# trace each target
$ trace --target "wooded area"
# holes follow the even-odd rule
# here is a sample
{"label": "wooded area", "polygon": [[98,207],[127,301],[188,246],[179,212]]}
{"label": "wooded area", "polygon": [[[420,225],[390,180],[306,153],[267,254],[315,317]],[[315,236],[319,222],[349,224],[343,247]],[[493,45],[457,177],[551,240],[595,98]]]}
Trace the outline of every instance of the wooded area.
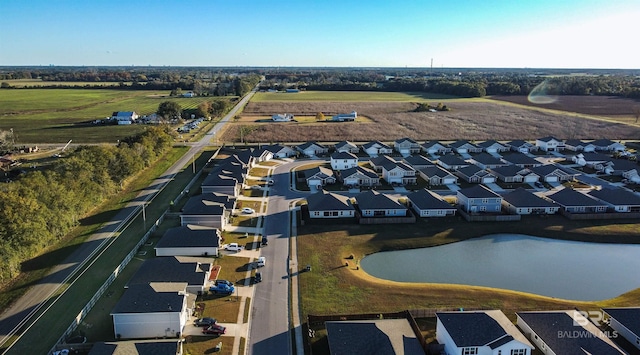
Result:
{"label": "wooded area", "polygon": [[126,179],[152,164],[173,145],[172,131],[166,126],[150,127],[142,134],[122,140],[117,146],[105,145],[83,146],[61,158],[47,170],[28,172],[19,179],[10,183],[0,185],[0,193],[3,197],[0,201],[0,259],[4,267],[0,271],[0,282],[4,283],[10,280],[20,272],[21,263],[37,255],[50,246],[55,244],[66,235],[93,209],[121,189]]}

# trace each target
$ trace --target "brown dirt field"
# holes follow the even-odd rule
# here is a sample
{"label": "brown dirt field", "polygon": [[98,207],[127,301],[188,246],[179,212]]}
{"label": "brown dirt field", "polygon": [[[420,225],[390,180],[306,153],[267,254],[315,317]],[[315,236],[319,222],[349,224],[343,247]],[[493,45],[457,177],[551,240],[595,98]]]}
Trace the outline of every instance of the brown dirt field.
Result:
{"label": "brown dirt field", "polygon": [[331,122],[288,125],[249,125],[239,122],[231,125],[221,138],[225,142],[238,142],[240,126],[250,126],[254,129],[244,137],[248,143],[268,142],[285,142],[315,140],[320,141],[335,141],[339,140],[362,141],[376,140],[391,141],[403,137],[409,137],[419,141],[430,140],[455,140],[459,139],[476,140],[508,140],[519,139],[532,140],[536,138],[552,135],[560,139],[636,139],[640,134],[640,126],[631,126],[613,122],[586,119],[569,114],[531,110],[526,108],[487,101],[459,101],[453,100],[445,103],[452,110],[447,112],[410,112],[416,107],[413,103],[379,102],[250,102],[244,110],[244,114],[254,114],[269,115],[275,112],[286,112],[296,114],[310,114],[318,111],[327,113],[355,111],[370,118],[374,122],[365,124],[356,122],[340,123]]}
{"label": "brown dirt field", "polygon": [[636,100],[609,96],[558,96],[556,102],[548,104],[535,104],[530,102],[526,96],[492,96],[487,98],[529,106],[584,114],[609,117],[622,116],[633,116],[635,109],[640,109],[640,101]]}

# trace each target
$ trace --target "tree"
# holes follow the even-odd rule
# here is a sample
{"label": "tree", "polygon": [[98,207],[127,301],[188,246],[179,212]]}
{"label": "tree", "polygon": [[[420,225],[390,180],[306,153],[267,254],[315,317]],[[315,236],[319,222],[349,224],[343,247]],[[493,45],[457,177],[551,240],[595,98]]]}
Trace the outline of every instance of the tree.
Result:
{"label": "tree", "polygon": [[179,119],[182,112],[182,107],[177,102],[173,101],[165,101],[161,103],[158,108],[157,114],[167,119]]}
{"label": "tree", "polygon": [[173,89],[170,94],[170,96],[182,96],[182,89],[180,87],[176,87],[178,88]]}
{"label": "tree", "polygon": [[211,103],[208,101],[202,101],[198,106],[195,112],[196,116],[199,117],[207,117],[211,111]]}
{"label": "tree", "polygon": [[323,121],[325,120],[325,116],[322,112],[318,112],[316,116],[316,120],[319,121]]}

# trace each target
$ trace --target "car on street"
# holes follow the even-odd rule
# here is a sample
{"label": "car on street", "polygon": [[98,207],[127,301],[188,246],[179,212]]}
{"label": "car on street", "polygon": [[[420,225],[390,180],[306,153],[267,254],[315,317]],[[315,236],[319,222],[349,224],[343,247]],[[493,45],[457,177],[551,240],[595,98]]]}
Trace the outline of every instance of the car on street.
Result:
{"label": "car on street", "polygon": [[208,334],[221,335],[226,333],[226,327],[217,324],[213,324],[213,325],[203,329],[202,333],[204,334]]}
{"label": "car on street", "polygon": [[261,240],[261,244],[262,246],[266,246],[268,245],[268,241],[267,236],[262,236]]}
{"label": "car on street", "polygon": [[244,214],[251,214],[255,213],[255,210],[251,208],[245,207],[241,209],[241,212]]}
{"label": "car on street", "polygon": [[216,323],[218,321],[214,318],[206,317],[202,318],[199,318],[195,320],[194,321],[194,325],[197,327],[208,327]]}
{"label": "car on street", "polygon": [[270,179],[268,180],[267,181],[267,185],[271,186],[272,185],[274,184],[274,180]]}
{"label": "car on street", "polygon": [[256,272],[254,276],[254,283],[258,283],[262,281],[262,277],[261,272]]}
{"label": "car on street", "polygon": [[256,262],[256,266],[259,267],[264,267],[266,264],[266,258],[263,256],[260,256]]}

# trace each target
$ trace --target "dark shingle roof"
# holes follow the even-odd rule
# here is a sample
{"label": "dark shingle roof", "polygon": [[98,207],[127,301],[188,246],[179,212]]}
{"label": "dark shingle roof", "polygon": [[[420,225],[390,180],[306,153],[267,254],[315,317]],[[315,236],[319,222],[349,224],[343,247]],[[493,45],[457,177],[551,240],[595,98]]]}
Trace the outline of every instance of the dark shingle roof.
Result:
{"label": "dark shingle roof", "polygon": [[331,354],[363,354],[378,355],[389,354],[424,355],[425,353],[410,326],[405,319],[385,319],[383,320],[347,321],[329,321],[325,323],[329,348]]}
{"label": "dark shingle roof", "polygon": [[527,168],[530,170],[540,176],[545,176],[555,172],[558,171],[559,174],[566,175],[577,175],[576,173],[570,172],[566,169],[563,169],[562,167],[554,165],[555,164],[546,164],[540,166]]}
{"label": "dark shingle roof", "polygon": [[[156,291],[152,285],[147,283],[139,284],[129,285],[111,313],[113,314],[122,313],[146,313],[169,312],[180,312],[182,309],[182,305],[186,297],[186,292],[170,291]],[[186,284],[182,282],[182,291],[186,289]]]}
{"label": "dark shingle roof", "polygon": [[391,157],[384,155],[382,155],[374,158],[370,158],[369,162],[370,161],[372,165],[377,166],[384,164],[393,163],[397,162]]}
{"label": "dark shingle roof", "polygon": [[225,209],[229,209],[233,207],[234,199],[230,198],[226,195],[222,195],[211,193],[205,193],[190,198],[185,204],[182,210],[182,215],[222,215],[225,211]]}
{"label": "dark shingle roof", "polygon": [[322,145],[314,141],[309,141],[297,146],[298,149],[300,150],[304,150],[314,145],[322,149],[324,149],[326,148]]}
{"label": "dark shingle roof", "polygon": [[155,248],[188,247],[219,247],[219,236],[217,228],[208,228],[197,226],[188,225],[186,226],[176,227],[168,229],[157,243]]}
{"label": "dark shingle roof", "polygon": [[472,147],[478,147],[476,146],[468,141],[469,140],[457,140],[449,145],[450,147],[455,148],[459,148],[465,145],[469,145]]}
{"label": "dark shingle roof", "polygon": [[358,204],[360,210],[381,209],[406,209],[406,207],[401,204],[396,200],[386,195],[373,190],[368,190],[370,191],[363,192],[359,194],[355,197]]}
{"label": "dark shingle roof", "polygon": [[629,191],[625,189],[619,188],[613,188],[615,189],[592,190],[588,194],[601,200],[615,205],[640,206],[640,196],[635,193]]}
{"label": "dark shingle roof", "polygon": [[358,158],[355,154],[348,152],[343,152],[336,152],[331,155],[331,159],[336,160],[349,159],[353,159],[357,160]]}
{"label": "dark shingle roof", "polygon": [[455,155],[444,155],[440,157],[437,160],[449,166],[459,166],[463,165],[466,166],[471,164],[463,160],[459,157]]}
{"label": "dark shingle roof", "polygon": [[499,159],[487,153],[482,153],[475,155],[470,158],[477,162],[484,165],[505,165],[508,163],[505,163]]}
{"label": "dark shingle roof", "polygon": [[477,147],[488,148],[489,148],[494,145],[498,145],[503,147],[505,146],[495,140],[488,140],[486,141],[481,142],[475,145],[479,146]]}
{"label": "dark shingle roof", "polygon": [[502,160],[512,164],[521,165],[539,165],[543,164],[541,163],[535,159],[521,153],[513,153],[511,154],[507,154],[503,155]]}
{"label": "dark shingle roof", "polygon": [[635,307],[633,308],[605,308],[602,310],[615,319],[624,326],[636,335],[636,337],[640,337],[640,307]]}
{"label": "dark shingle roof", "polygon": [[180,346],[180,342],[175,340],[167,341],[135,341],[101,342],[95,343],[92,347],[88,355],[175,355],[179,353]]}
{"label": "dark shingle roof", "polygon": [[491,171],[498,175],[506,177],[515,176],[521,173],[521,172],[526,173],[527,173],[526,168],[521,167],[516,165],[508,165],[506,166],[502,166],[494,168],[490,168]]}
{"label": "dark shingle roof", "polygon": [[411,193],[406,196],[411,201],[413,205],[417,206],[419,210],[432,209],[448,209],[455,210],[456,208],[445,201],[437,194],[426,189],[422,189]]}
{"label": "dark shingle roof", "polygon": [[586,206],[590,207],[597,206],[606,206],[604,203],[599,201],[584,194],[569,188],[565,188],[553,194],[546,196],[550,199],[563,206]]}
{"label": "dark shingle roof", "polygon": [[376,145],[377,145],[381,148],[391,149],[389,146],[379,141],[370,141],[372,142],[365,143],[363,146],[364,149],[368,149]]}
{"label": "dark shingle roof", "polygon": [[596,335],[590,336],[558,336],[558,334],[574,334],[573,331],[587,331],[582,327],[577,326],[572,316],[563,311],[557,311],[553,312],[520,312],[516,314],[543,340],[554,353],[566,355],[586,355],[584,354],[613,355],[624,354],[606,342]]}
{"label": "dark shingle roof", "polygon": [[420,165],[434,165],[434,163],[432,162],[427,158],[421,155],[412,155],[407,157],[403,158],[403,161],[408,164],[412,166]]}
{"label": "dark shingle roof", "polygon": [[533,146],[533,144],[529,142],[522,140],[514,140],[507,143],[506,144],[510,146],[519,148],[524,146],[531,147]]}
{"label": "dark shingle roof", "polygon": [[204,264],[193,262],[181,262],[175,257],[156,257],[145,260],[144,262],[129,281],[128,286],[139,284],[147,284],[153,282],[185,282],[191,286],[198,286],[203,285],[205,281],[206,271],[210,270],[212,264]]}
{"label": "dark shingle roof", "polygon": [[349,148],[350,149],[356,148],[358,147],[354,144],[348,141],[342,141],[335,144],[335,148],[338,149],[345,147]]}
{"label": "dark shingle roof", "polygon": [[311,211],[323,211],[346,210],[353,210],[354,208],[351,203],[350,198],[345,196],[328,192],[324,190],[315,193],[307,196],[308,209]]}
{"label": "dark shingle roof", "polygon": [[499,195],[488,188],[482,185],[475,185],[464,189],[458,190],[458,194],[459,193],[469,198],[500,198],[500,195]]}
{"label": "dark shingle roof", "polygon": [[484,346],[508,335],[499,323],[487,314],[483,312],[447,312],[435,314],[447,330],[457,347],[461,347]]}
{"label": "dark shingle roof", "polygon": [[521,187],[520,187],[510,192],[502,195],[503,200],[507,202],[516,207],[535,207],[540,208],[557,207],[553,203],[543,199]]}
{"label": "dark shingle roof", "polygon": [[314,176],[323,179],[334,176],[333,170],[330,169],[325,167],[319,166],[314,168],[310,169],[304,171],[305,177],[307,179]]}
{"label": "dark shingle roof", "polygon": [[449,176],[453,176],[450,172],[446,170],[439,166],[428,166],[420,169],[418,170],[421,172],[427,176],[427,177],[431,177],[436,176],[442,178]]}
{"label": "dark shingle roof", "polygon": [[352,168],[344,170],[341,173],[342,179],[347,178],[357,173],[361,174],[368,177],[369,178],[379,178],[376,172],[373,171],[369,169],[361,167],[362,166],[357,166]]}

